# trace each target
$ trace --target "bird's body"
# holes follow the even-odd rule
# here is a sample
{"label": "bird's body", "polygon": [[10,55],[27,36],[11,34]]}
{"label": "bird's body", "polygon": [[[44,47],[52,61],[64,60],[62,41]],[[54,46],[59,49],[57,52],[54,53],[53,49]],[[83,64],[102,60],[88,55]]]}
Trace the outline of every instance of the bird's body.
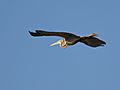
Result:
{"label": "bird's body", "polygon": [[90,35],[81,37],[71,33],[63,32],[51,32],[40,30],[36,30],[36,32],[30,32],[29,30],[29,33],[33,36],[37,36],[35,37],[40,36],[58,36],[64,38],[64,39],[58,41],[50,45],[51,46],[53,46],[57,44],[60,44],[61,49],[62,48],[66,48],[68,46],[76,44],[78,42],[80,42],[92,47],[104,46],[104,44],[107,44],[105,42],[95,37],[97,35],[95,33],[91,34]]}

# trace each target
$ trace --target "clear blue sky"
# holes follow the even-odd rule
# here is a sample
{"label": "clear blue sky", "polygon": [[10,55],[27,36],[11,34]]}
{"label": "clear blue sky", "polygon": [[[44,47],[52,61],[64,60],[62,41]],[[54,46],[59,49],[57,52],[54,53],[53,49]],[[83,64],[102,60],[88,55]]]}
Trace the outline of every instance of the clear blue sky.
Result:
{"label": "clear blue sky", "polygon": [[[1,0],[0,3],[0,90],[120,90],[120,36],[120,0]],[[28,32],[29,30],[33,31],[36,29],[43,29],[49,31],[65,31],[72,32],[78,35],[87,35],[91,33],[98,33],[100,38],[106,41],[107,45],[104,47],[92,48],[85,45],[79,43],[74,46],[70,47],[66,49],[62,49],[57,46],[51,48],[49,45],[54,42],[62,38],[57,37],[53,37],[35,38],[30,36]]]}

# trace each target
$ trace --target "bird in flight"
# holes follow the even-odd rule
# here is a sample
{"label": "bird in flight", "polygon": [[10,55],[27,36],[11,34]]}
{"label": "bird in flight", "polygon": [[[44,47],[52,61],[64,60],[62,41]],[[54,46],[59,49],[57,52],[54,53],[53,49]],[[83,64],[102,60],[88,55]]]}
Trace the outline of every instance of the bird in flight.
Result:
{"label": "bird in flight", "polygon": [[74,45],[79,42],[83,43],[91,47],[94,47],[103,46],[107,43],[105,41],[101,40],[96,37],[98,35],[94,33],[87,36],[79,36],[71,33],[65,32],[52,32],[41,30],[37,30],[34,32],[29,31],[30,35],[35,37],[42,36],[58,36],[64,38],[62,40],[58,40],[58,41],[50,45],[51,46],[53,46],[59,44],[61,48],[67,48],[69,46]]}

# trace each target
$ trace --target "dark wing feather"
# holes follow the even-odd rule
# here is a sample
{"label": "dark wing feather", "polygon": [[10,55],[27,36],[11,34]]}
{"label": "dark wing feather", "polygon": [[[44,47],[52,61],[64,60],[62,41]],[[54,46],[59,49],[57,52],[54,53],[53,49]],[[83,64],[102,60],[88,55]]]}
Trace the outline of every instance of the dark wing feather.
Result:
{"label": "dark wing feather", "polygon": [[92,47],[104,46],[106,43],[106,42],[95,37],[88,36],[90,37],[81,37],[81,40],[80,41],[85,44]]}
{"label": "dark wing feather", "polygon": [[63,32],[50,32],[41,30],[37,30],[34,32],[29,31],[30,35],[35,36],[57,36],[62,37],[66,39],[70,38],[71,37],[79,37],[71,33]]}

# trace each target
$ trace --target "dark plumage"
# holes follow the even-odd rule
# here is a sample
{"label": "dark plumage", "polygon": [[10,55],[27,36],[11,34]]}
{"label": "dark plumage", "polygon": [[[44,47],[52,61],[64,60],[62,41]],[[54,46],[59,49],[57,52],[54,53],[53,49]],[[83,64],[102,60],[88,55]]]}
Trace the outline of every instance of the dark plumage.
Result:
{"label": "dark plumage", "polygon": [[44,36],[58,36],[64,38],[63,40],[60,40],[55,43],[54,42],[51,46],[58,44],[60,44],[60,47],[65,48],[68,46],[76,44],[78,42],[80,42],[92,47],[104,46],[106,43],[106,42],[95,37],[97,35],[94,33],[87,36],[83,36],[81,37],[71,33],[63,32],[50,32],[41,30],[37,30],[34,32],[29,31],[30,35],[35,36],[33,37]]}

